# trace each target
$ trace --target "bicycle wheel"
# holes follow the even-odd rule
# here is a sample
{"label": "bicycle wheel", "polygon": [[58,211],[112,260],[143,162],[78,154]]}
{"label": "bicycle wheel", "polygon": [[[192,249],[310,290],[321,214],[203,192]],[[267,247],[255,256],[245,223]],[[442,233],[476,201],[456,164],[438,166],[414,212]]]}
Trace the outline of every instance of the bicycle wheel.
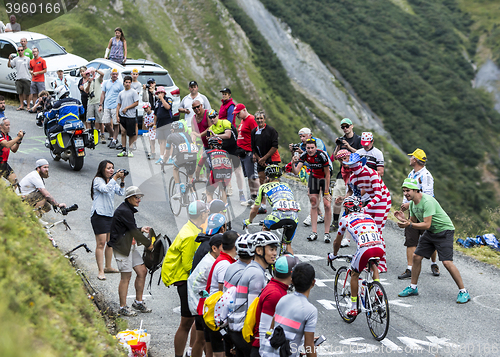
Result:
{"label": "bicycle wheel", "polygon": [[390,315],[389,310],[389,306],[386,293],[382,285],[378,282],[375,281],[370,283],[368,289],[368,296],[371,307],[371,311],[366,311],[367,322],[370,330],[373,336],[377,341],[381,341],[386,337],[389,327],[389,319]]}
{"label": "bicycle wheel", "polygon": [[173,196],[175,192],[175,181],[173,177],[170,179],[169,188],[169,199],[170,205],[172,212],[175,216],[179,216],[182,206],[182,204],[180,198],[178,199],[172,199]]}
{"label": "bicycle wheel", "polygon": [[348,273],[348,268],[344,266],[338,269],[335,277],[334,286],[334,293],[337,309],[341,317],[344,321],[348,323],[352,323],[356,318],[347,316],[347,312],[351,309],[351,283],[350,281],[351,277],[350,270]]}

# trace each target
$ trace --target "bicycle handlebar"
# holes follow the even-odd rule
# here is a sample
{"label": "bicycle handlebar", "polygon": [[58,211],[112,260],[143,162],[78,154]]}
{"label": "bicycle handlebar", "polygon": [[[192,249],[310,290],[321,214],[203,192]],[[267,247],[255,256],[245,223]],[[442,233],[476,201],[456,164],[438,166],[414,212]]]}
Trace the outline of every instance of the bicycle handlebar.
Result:
{"label": "bicycle handlebar", "polygon": [[327,257],[327,265],[331,267],[333,271],[336,271],[336,269],[333,265],[333,261],[342,258],[347,260],[345,261],[351,262],[353,258],[353,255],[340,255],[336,256],[332,259],[331,260],[328,254]]}

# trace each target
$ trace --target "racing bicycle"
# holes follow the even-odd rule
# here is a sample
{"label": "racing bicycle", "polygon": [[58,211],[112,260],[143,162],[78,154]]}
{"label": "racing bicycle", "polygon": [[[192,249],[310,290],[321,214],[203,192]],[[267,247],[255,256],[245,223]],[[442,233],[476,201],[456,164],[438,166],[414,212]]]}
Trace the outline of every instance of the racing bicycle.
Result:
{"label": "racing bicycle", "polygon": [[[386,336],[389,328],[390,312],[387,295],[381,283],[372,280],[372,274],[370,270],[371,265],[378,262],[380,258],[369,258],[366,269],[361,274],[365,274],[366,278],[359,278],[358,296],[357,305],[358,312],[365,312],[369,329],[374,338],[378,341],[383,340]],[[334,293],[337,309],[342,319],[347,323],[352,323],[356,318],[356,316],[348,316],[347,313],[351,308],[351,270],[350,266],[342,266],[337,270],[334,281]],[[328,259],[328,264],[335,272],[336,270],[333,264],[333,260],[340,259],[344,259],[349,263],[353,260],[353,255],[339,255],[332,260]]]}

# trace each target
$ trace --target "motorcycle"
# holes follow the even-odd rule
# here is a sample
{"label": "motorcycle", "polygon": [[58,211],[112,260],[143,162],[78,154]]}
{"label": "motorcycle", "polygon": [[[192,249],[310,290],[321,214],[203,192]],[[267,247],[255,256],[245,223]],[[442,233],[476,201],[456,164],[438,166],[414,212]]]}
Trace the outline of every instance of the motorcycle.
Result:
{"label": "motorcycle", "polygon": [[99,141],[99,133],[95,126],[95,118],[88,118],[91,125],[91,129],[86,129],[82,121],[78,119],[68,119],[65,123],[62,131],[54,133],[49,133],[50,128],[59,123],[57,119],[48,120],[44,119],[44,113],[40,111],[37,115],[37,120],[39,123],[43,121],[43,125],[46,138],[45,146],[49,149],[52,157],[54,161],[58,161],[62,159],[69,162],[70,167],[75,171],[81,170],[84,164],[85,148],[94,149]]}

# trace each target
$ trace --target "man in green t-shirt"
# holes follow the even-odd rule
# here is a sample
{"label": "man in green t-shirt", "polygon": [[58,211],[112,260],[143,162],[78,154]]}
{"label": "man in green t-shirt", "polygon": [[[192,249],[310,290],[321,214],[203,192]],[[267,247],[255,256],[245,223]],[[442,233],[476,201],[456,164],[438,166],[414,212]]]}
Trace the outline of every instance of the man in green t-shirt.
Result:
{"label": "man in green t-shirt", "polygon": [[31,49],[27,47],[27,44],[28,42],[26,38],[22,38],[20,41],[21,44],[24,50],[24,55],[31,59],[33,59],[33,54]]}
{"label": "man in green t-shirt", "polygon": [[459,289],[457,303],[467,303],[470,299],[469,293],[465,288],[459,271],[453,262],[453,241],[455,228],[449,217],[435,198],[429,195],[422,193],[418,187],[418,183],[416,179],[406,178],[402,186],[404,196],[409,202],[410,220],[406,219],[402,211],[397,211],[393,214],[399,220],[398,225],[401,229],[408,227],[425,231],[420,238],[416,249],[413,255],[413,267],[411,275],[411,282],[410,286],[404,289],[398,296],[403,297],[414,295],[418,295],[417,283],[421,269],[421,262],[424,257],[429,259],[435,250],[438,252],[439,258],[443,265],[449,272],[457,285]]}

